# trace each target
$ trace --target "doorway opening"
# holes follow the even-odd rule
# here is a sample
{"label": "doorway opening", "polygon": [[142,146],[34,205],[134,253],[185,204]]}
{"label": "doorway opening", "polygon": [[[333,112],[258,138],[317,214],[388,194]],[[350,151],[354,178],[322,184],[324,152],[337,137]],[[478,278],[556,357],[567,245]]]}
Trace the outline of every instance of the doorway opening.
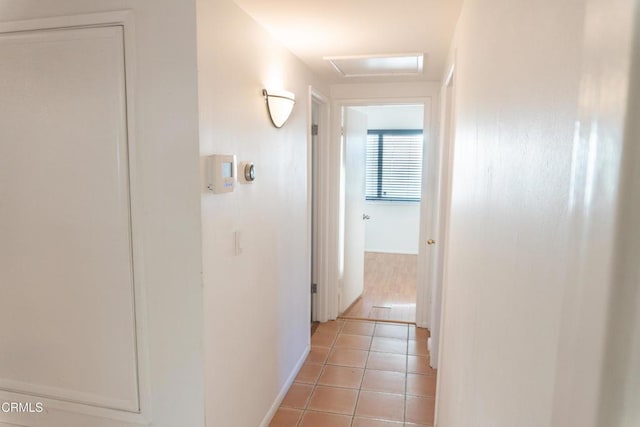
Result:
{"label": "doorway opening", "polygon": [[319,323],[315,321],[316,313],[316,304],[317,286],[318,280],[317,276],[318,256],[317,244],[318,238],[318,226],[317,222],[318,214],[318,203],[317,199],[318,179],[318,145],[320,114],[321,104],[317,98],[311,96],[311,118],[310,137],[311,145],[309,153],[310,157],[310,167],[309,172],[311,191],[310,189],[311,213],[311,239],[310,282],[311,286],[310,293],[310,312],[311,334],[313,334]]}
{"label": "doorway opening", "polygon": [[345,318],[415,323],[417,294],[420,231],[425,133],[424,129],[425,103],[343,106],[344,203],[344,234],[343,271],[339,295],[340,316]]}

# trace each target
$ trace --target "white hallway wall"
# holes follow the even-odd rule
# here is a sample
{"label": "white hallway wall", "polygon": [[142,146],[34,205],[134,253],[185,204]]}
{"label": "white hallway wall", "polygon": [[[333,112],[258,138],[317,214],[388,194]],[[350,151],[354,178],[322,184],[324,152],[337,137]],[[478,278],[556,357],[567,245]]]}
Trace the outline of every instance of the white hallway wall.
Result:
{"label": "white hallway wall", "polygon": [[[411,254],[418,254],[419,223],[420,221],[420,204],[408,202],[390,202],[368,201],[365,205],[366,213],[372,218],[366,222],[365,233],[365,251],[374,252]],[[367,115],[369,129],[423,129],[424,109],[422,105],[391,105],[389,106],[376,106],[358,107],[357,109]]]}
{"label": "white hallway wall", "polygon": [[[630,17],[631,1],[570,0],[564,1],[489,0],[465,2],[450,55],[456,66],[456,133],[452,205],[439,379],[438,426],[467,427],[481,425],[501,427],[633,425],[596,421],[598,383],[603,363],[606,305],[618,202],[625,199],[618,186],[626,78],[624,36]],[[585,65],[584,93],[580,88],[585,40],[594,50]],[[585,9],[590,11],[593,37],[584,38]],[[620,40],[605,37],[614,32]],[[633,244],[637,253],[637,234]]]}
{"label": "white hallway wall", "polygon": [[[197,427],[204,425],[204,396],[202,336],[203,322],[202,309],[200,211],[198,163],[198,136],[195,10],[195,1],[167,0],[144,2],[129,0],[62,0],[54,2],[42,2],[34,0],[0,0],[0,18],[2,22],[128,9],[135,15],[135,63],[135,131],[137,155],[140,160],[136,167],[138,182],[136,195],[143,205],[144,213],[138,233],[145,256],[136,264],[144,270],[147,315],[152,425],[164,427],[186,426]],[[113,422],[106,419],[76,417],[74,422],[66,411],[50,409],[42,418],[34,421],[38,426],[111,426]]]}
{"label": "white hallway wall", "polygon": [[439,425],[462,427],[480,425],[531,427],[550,424],[563,291],[563,275],[568,245],[567,197],[569,193],[574,125],[577,111],[584,2],[580,0],[535,2],[506,0],[492,0],[486,4],[473,0],[464,4],[452,49],[456,51],[456,130],[450,234],[439,378],[440,395],[438,421]]}
{"label": "white hallway wall", "polygon": [[[309,346],[310,295],[307,208],[307,101],[308,85],[317,81],[302,63],[275,41],[256,23],[230,0],[202,0],[197,2],[200,117],[200,153],[202,157],[216,153],[234,153],[240,161],[249,159],[255,163],[257,178],[252,185],[238,185],[234,193],[215,195],[205,191],[203,161],[201,189],[204,269],[207,426],[258,426],[267,414]],[[296,93],[297,102],[290,121],[281,129],[273,128],[261,92],[264,87],[283,87]],[[243,253],[234,257],[234,231],[241,232]]]}

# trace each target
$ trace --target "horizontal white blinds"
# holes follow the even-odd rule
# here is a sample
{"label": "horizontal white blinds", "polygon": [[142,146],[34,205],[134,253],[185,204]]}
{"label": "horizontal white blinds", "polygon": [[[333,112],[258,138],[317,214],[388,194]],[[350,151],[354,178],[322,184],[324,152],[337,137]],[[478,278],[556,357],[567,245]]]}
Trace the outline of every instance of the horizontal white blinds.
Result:
{"label": "horizontal white blinds", "polygon": [[420,201],[421,195],[423,138],[423,130],[369,130],[367,144],[366,167],[366,200],[405,201]]}

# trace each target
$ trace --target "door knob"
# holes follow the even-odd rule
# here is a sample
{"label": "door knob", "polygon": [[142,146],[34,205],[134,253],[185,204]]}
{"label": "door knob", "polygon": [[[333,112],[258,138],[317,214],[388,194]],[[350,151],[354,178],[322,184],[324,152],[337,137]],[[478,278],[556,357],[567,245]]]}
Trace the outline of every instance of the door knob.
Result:
{"label": "door knob", "polygon": [[430,238],[427,242],[428,245],[433,245],[437,242],[435,240],[431,239]]}
{"label": "door knob", "polygon": [[362,219],[365,220],[369,220],[370,218],[370,216],[366,214],[363,214]]}

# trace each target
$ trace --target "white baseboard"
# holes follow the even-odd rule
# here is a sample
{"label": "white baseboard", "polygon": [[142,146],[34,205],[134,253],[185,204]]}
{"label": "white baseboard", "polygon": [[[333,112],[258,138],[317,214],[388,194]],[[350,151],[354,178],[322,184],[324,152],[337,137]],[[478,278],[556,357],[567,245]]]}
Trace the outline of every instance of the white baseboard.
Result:
{"label": "white baseboard", "polygon": [[267,427],[277,411],[285,397],[287,392],[294,381],[306,359],[310,351],[310,344],[305,349],[301,357],[294,368],[292,372],[286,381],[281,390],[267,414],[265,416],[260,424],[260,427]]}
{"label": "white baseboard", "polygon": [[368,249],[370,248],[365,248],[365,252],[379,253],[388,254],[409,255],[418,255],[418,252],[410,250],[396,250],[378,249],[374,248]]}

